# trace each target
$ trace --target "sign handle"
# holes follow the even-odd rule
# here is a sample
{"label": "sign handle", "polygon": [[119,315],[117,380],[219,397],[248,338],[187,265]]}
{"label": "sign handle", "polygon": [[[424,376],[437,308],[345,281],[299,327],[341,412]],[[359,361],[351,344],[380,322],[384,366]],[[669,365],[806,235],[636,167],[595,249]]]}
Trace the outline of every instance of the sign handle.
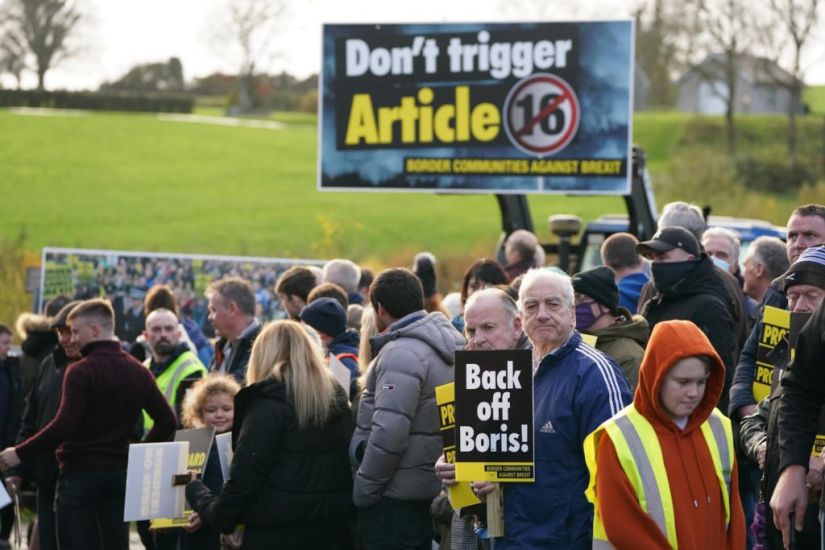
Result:
{"label": "sign handle", "polygon": [[501,483],[496,483],[494,491],[488,494],[486,499],[487,507],[487,528],[488,534],[491,538],[504,536],[503,500],[503,489]]}
{"label": "sign handle", "polygon": [[[172,485],[175,486],[187,485],[191,479],[191,475],[188,473],[184,474],[177,474],[172,477]],[[199,478],[201,476],[195,476]]]}

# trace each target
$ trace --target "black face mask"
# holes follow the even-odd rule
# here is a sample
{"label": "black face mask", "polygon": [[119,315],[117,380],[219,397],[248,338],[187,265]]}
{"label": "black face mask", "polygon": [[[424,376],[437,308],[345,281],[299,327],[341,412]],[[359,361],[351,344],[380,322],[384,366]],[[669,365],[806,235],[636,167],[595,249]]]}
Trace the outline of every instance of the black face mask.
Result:
{"label": "black face mask", "polygon": [[666,292],[674,287],[687,276],[690,271],[697,265],[698,260],[690,260],[679,262],[652,262],[651,269],[654,287],[660,292]]}

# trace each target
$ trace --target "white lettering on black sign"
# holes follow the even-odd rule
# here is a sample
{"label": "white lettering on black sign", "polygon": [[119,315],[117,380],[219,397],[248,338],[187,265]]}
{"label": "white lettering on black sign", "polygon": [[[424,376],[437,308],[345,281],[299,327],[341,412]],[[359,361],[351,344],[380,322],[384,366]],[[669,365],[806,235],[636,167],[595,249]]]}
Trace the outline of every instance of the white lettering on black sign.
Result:
{"label": "white lettering on black sign", "polygon": [[456,353],[455,407],[457,451],[456,462],[533,462],[533,402],[532,355],[529,350],[508,350],[504,351],[464,351]]}

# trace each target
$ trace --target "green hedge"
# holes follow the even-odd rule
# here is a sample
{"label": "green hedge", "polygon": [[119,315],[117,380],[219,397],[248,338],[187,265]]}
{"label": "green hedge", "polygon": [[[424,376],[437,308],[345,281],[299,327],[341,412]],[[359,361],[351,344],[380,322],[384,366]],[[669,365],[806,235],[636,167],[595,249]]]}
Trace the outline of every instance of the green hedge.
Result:
{"label": "green hedge", "polygon": [[815,178],[809,168],[801,164],[795,167],[788,166],[787,158],[765,155],[761,157],[750,156],[737,159],[736,166],[736,173],[740,181],[750,190],[769,193],[780,193],[790,191],[796,191],[804,185],[815,183]]}
{"label": "green hedge", "polygon": [[192,113],[194,106],[194,96],[176,93],[143,93],[120,91],[90,92],[20,90],[0,90],[0,107],[29,107],[92,110],[185,113]]}

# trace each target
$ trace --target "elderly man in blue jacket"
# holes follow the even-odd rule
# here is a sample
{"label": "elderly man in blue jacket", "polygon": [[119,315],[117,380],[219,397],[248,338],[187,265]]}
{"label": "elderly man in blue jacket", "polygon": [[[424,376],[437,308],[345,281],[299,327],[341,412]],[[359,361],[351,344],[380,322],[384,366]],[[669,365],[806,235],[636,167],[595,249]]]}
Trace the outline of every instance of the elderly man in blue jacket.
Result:
{"label": "elderly man in blue jacket", "polygon": [[[496,549],[588,549],[592,547],[593,511],[584,494],[589,476],[583,451],[584,438],[631,401],[631,393],[626,378],[614,361],[584,342],[575,328],[574,291],[569,276],[542,270],[531,270],[525,275],[520,290],[518,303],[524,331],[532,343],[534,352],[534,429],[536,478],[534,483],[504,483],[504,538],[496,542]],[[483,495],[492,490],[492,484],[474,482],[477,494]]]}

